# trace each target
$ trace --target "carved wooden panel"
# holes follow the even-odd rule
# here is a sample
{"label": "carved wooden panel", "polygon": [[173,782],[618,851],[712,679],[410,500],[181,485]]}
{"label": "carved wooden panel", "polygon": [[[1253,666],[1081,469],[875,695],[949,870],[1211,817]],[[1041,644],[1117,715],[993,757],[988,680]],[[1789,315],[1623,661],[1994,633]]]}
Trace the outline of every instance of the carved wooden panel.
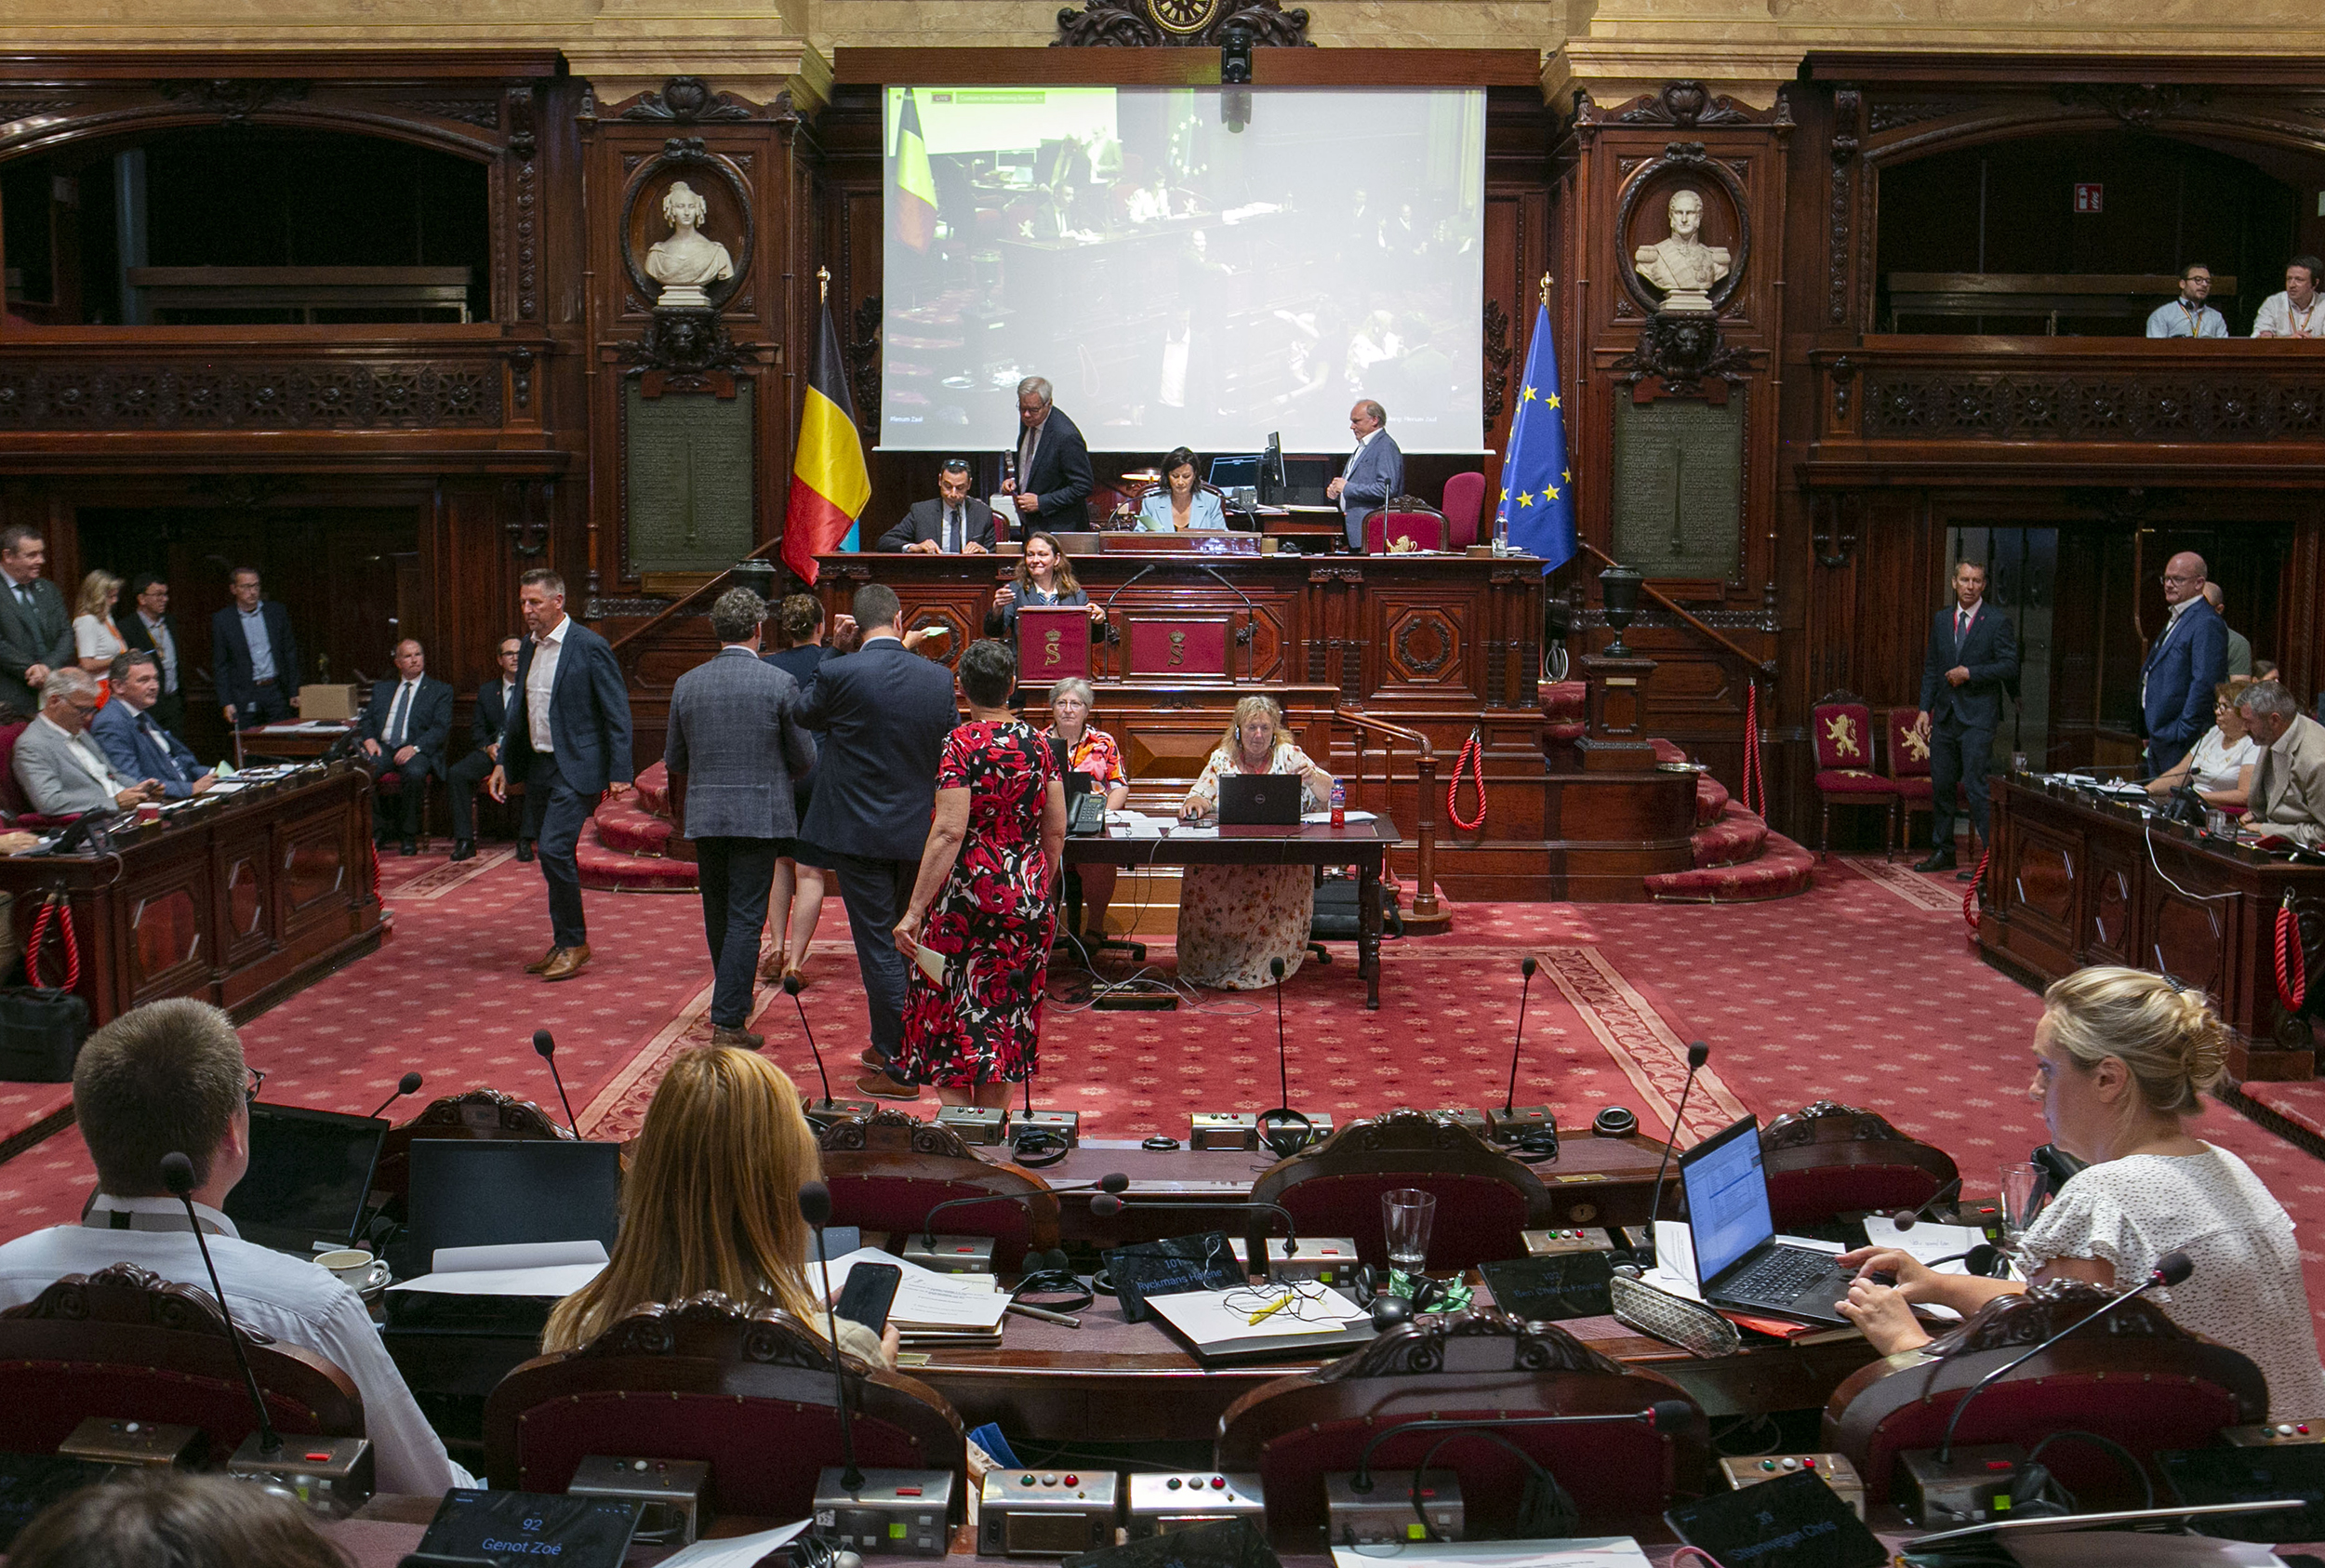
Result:
{"label": "carved wooden panel", "polygon": [[2022,827],[2012,886],[2012,920],[2027,919],[2036,926],[2063,940],[2069,937],[2078,846],[2074,841],[2047,834],[2036,828]]}
{"label": "carved wooden panel", "polygon": [[1423,686],[1453,692],[1468,691],[1467,666],[1471,639],[1468,605],[1454,603],[1418,602],[1385,597],[1377,601],[1379,622],[1375,635],[1379,673],[1373,688],[1380,691],[1401,686]]}
{"label": "carved wooden panel", "polygon": [[187,969],[197,965],[203,957],[206,919],[196,897],[201,869],[197,864],[174,886],[150,888],[131,902],[129,921],[133,943],[133,994],[143,1000],[148,991],[167,995],[184,985]]}
{"label": "carved wooden panel", "polygon": [[137,365],[12,359],[0,363],[0,432],[113,429],[179,430],[345,430],[491,427],[501,423],[500,372],[491,362],[446,363],[391,359],[353,365],[328,363],[193,363]]}
{"label": "carved wooden panel", "polygon": [[1861,427],[1867,438],[2024,441],[2180,441],[2233,442],[2325,438],[2325,376],[2296,365],[2277,377],[2211,375],[2159,368],[2150,374],[2124,375],[2110,367],[2021,370],[2001,374],[1965,366],[1957,372],[1869,369],[1864,374]]}
{"label": "carved wooden panel", "polygon": [[339,822],[328,822],[309,827],[283,844],[281,866],[281,895],[286,917],[286,928],[298,923],[299,917],[328,904],[342,892],[348,872]]}
{"label": "carved wooden panel", "polygon": [[2175,977],[2181,984],[2216,994],[2226,974],[2225,952],[2227,923],[2236,920],[2242,895],[2234,895],[2218,901],[2201,901],[2181,896],[2167,887],[2159,887],[2149,919],[2150,942],[2146,965]]}
{"label": "carved wooden panel", "polygon": [[2132,963],[2131,932],[2134,906],[2131,867],[2094,854],[2092,864],[2095,884],[2090,908],[2084,949],[2092,961],[2106,960],[2120,963]]}
{"label": "carved wooden panel", "polygon": [[259,858],[256,850],[250,855],[235,854],[229,858],[225,874],[228,928],[222,937],[228,960],[234,961],[267,943],[267,904]]}

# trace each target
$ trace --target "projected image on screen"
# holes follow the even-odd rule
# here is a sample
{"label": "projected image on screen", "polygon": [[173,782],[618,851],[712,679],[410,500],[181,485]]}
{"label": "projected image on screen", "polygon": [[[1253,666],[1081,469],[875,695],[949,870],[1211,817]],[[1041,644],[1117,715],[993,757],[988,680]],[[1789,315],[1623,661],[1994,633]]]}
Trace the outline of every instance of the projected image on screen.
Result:
{"label": "projected image on screen", "polygon": [[881,445],[951,452],[1012,445],[1019,379],[1043,376],[1096,451],[1255,451],[1276,431],[1289,452],[1347,451],[1348,406],[1359,397],[1381,402],[1402,450],[1471,452],[1480,449],[1483,94],[1475,91],[1277,89],[1252,93],[1247,126],[1230,131],[1215,88],[889,88]]}

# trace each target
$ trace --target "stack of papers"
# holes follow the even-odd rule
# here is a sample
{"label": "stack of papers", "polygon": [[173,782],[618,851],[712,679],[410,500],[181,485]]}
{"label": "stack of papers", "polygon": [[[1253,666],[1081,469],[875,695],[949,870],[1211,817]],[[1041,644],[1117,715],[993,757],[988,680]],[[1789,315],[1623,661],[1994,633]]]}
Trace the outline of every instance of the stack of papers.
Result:
{"label": "stack of papers", "polygon": [[[1310,1279],[1269,1285],[1187,1292],[1146,1297],[1148,1307],[1202,1358],[1256,1355],[1282,1356],[1303,1351],[1336,1352],[1367,1344],[1375,1337],[1369,1311],[1341,1294]],[[1258,1309],[1271,1304],[1287,1289],[1294,1297],[1283,1306],[1260,1317]]]}
{"label": "stack of papers", "polygon": [[998,1348],[1002,1338],[1002,1322],[1010,1299],[993,1277],[940,1273],[873,1248],[862,1248],[831,1261],[830,1279],[834,1298],[844,1289],[848,1274],[859,1263],[897,1266],[904,1273],[888,1314],[904,1348]]}

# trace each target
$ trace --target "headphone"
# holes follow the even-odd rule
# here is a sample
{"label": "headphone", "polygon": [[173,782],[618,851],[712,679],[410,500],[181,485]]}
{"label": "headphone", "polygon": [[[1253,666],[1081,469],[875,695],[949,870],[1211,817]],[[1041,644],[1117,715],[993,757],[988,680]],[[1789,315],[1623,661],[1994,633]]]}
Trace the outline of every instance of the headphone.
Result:
{"label": "headphone", "polygon": [[1434,1310],[1445,1298],[1454,1282],[1422,1277],[1415,1281],[1414,1294],[1409,1297],[1393,1295],[1390,1290],[1392,1269],[1360,1264],[1350,1272],[1359,1306],[1373,1307],[1379,1301],[1405,1301],[1408,1305],[1408,1316]]}
{"label": "headphone", "polygon": [[1310,1118],[1299,1111],[1285,1107],[1259,1112],[1256,1120],[1258,1141],[1279,1159],[1290,1158],[1317,1140]]}
{"label": "headphone", "polygon": [[1093,1306],[1094,1293],[1071,1269],[1067,1255],[1061,1248],[1028,1253],[1023,1259],[1023,1276],[1011,1296],[1012,1302],[1039,1307],[1045,1310],[1070,1313]]}
{"label": "headphone", "polygon": [[1015,1163],[1029,1169],[1042,1169],[1060,1163],[1071,1151],[1074,1144],[1067,1133],[1059,1126],[1020,1126],[1015,1135],[1013,1145]]}

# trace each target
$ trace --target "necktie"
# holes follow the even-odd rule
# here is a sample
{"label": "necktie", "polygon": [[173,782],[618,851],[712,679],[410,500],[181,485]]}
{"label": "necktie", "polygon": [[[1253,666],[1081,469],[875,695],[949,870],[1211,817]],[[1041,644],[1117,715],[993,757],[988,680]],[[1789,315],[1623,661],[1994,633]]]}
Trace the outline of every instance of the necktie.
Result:
{"label": "necktie", "polygon": [[1968,623],[1967,612],[1958,608],[1956,617],[1955,638],[1958,652],[1964,639]]}
{"label": "necktie", "polygon": [[390,721],[387,746],[392,751],[403,744],[410,696],[414,688],[410,682],[401,684]]}
{"label": "necktie", "polygon": [[182,780],[182,770],[177,763],[166,743],[147,714],[140,714],[138,722],[142,732],[160,755],[162,765],[173,780]]}

